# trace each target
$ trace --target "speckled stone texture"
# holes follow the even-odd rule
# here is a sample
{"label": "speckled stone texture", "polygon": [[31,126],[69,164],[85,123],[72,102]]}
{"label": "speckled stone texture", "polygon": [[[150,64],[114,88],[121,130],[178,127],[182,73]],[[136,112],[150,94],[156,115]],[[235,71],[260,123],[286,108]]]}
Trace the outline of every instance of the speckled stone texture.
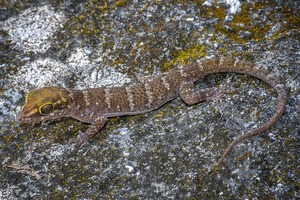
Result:
{"label": "speckled stone texture", "polygon": [[[105,1],[72,1],[2,1],[0,8],[0,151],[1,158],[0,171],[0,199],[227,199],[299,199],[300,165],[299,155],[300,143],[299,115],[300,111],[299,36],[299,1],[219,1],[215,3],[210,1],[125,1],[121,0]],[[111,117],[99,132],[82,148],[67,144],[69,140],[78,136],[79,131],[85,132],[91,125],[72,118],[64,118],[46,121],[43,126],[20,123],[15,121],[16,114],[23,108],[27,92],[49,86],[67,88],[73,91],[104,87],[129,87],[140,83],[136,78],[139,74],[152,75],[156,67],[158,76],[179,67],[178,73],[185,75],[183,65],[220,57],[237,59],[252,63],[274,74],[286,88],[288,100],[282,116],[271,128],[258,135],[243,140],[232,149],[221,165],[217,165],[218,160],[230,143],[243,134],[264,125],[275,113],[279,103],[276,89],[259,79],[235,73],[220,73],[203,77],[195,83],[195,91],[214,87],[230,89],[239,88],[238,92],[227,94],[235,96],[236,101],[226,98],[221,105],[217,100],[199,103],[191,106],[186,105],[180,98],[176,98],[154,111],[134,116]],[[122,101],[130,102],[128,109],[134,108],[136,102],[125,97]],[[166,88],[174,87],[166,79],[162,81]],[[51,103],[47,106],[44,112],[51,110]],[[146,102],[149,98],[144,96],[142,101]],[[229,81],[233,85],[225,87]]]}

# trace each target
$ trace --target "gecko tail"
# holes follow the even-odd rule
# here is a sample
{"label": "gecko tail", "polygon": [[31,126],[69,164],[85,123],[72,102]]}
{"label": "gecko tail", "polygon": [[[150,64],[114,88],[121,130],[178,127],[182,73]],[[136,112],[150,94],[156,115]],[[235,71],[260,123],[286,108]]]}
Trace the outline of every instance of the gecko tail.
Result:
{"label": "gecko tail", "polygon": [[[268,71],[262,68],[260,68],[254,65],[254,66],[250,68],[252,69],[247,71],[239,70],[246,74],[253,76],[260,79],[269,84],[275,89],[278,95],[278,105],[277,109],[275,113],[269,121],[262,126],[257,129],[253,130],[242,135],[235,139],[228,147],[218,162],[219,166],[228,154],[231,149],[241,141],[246,138],[256,135],[268,129],[272,126],[279,120],[285,109],[287,102],[287,94],[283,84],[280,83],[279,79],[272,74]],[[245,66],[246,61],[242,64]],[[232,70],[233,72],[236,70]]]}

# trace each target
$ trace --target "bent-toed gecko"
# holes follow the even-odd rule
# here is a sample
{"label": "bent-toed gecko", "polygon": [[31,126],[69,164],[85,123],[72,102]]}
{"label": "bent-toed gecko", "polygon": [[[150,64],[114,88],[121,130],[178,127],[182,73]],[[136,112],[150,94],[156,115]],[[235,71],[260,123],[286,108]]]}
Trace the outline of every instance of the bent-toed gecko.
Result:
{"label": "bent-toed gecko", "polygon": [[246,133],[240,136],[231,143],[217,164],[222,162],[228,153],[237,143],[246,138],[263,132],[277,122],[283,113],[287,102],[287,95],[283,84],[272,74],[268,71],[253,64],[244,61],[227,58],[216,58],[199,61],[186,65],[180,69],[174,69],[166,73],[144,77],[140,77],[141,83],[125,87],[95,88],[80,90],[56,87],[47,87],[37,90],[33,90],[28,93],[26,99],[26,103],[15,119],[21,123],[37,123],[42,122],[42,126],[46,120],[70,116],[83,122],[92,123],[85,133],[79,131],[79,135],[75,138],[69,140],[69,144],[74,143],[83,146],[105,125],[107,118],[125,115],[135,115],[148,112],[157,109],[169,101],[179,97],[188,105],[192,105],[205,100],[218,99],[222,104],[221,97],[232,98],[234,97],[223,94],[235,91],[236,90],[226,91],[225,89],[226,85],[222,87],[205,89],[194,92],[194,82],[207,75],[216,73],[231,72],[250,75],[260,79],[269,84],[275,89],[278,95],[278,107],[274,115],[269,121],[259,128]]}

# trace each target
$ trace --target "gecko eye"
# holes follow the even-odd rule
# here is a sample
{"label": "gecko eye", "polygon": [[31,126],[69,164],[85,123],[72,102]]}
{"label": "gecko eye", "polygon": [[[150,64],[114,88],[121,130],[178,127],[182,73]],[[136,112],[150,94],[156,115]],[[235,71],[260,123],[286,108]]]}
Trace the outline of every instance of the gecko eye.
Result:
{"label": "gecko eye", "polygon": [[40,114],[45,115],[49,114],[54,110],[54,106],[53,104],[48,102],[49,103],[46,103],[41,106],[40,106],[39,110]]}

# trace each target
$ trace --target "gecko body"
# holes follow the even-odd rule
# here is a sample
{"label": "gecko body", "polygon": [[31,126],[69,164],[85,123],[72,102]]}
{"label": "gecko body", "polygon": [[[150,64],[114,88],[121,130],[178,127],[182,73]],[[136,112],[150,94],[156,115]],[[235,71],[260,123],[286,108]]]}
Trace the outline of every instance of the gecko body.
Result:
{"label": "gecko body", "polygon": [[269,121],[259,128],[246,133],[240,136],[231,143],[217,164],[222,162],[228,153],[237,143],[245,138],[258,134],[269,128],[278,121],[284,111],[287,100],[286,92],[279,79],[268,71],[254,64],[239,60],[227,58],[216,58],[199,61],[186,65],[179,69],[174,69],[166,73],[140,78],[141,83],[129,86],[104,88],[95,88],[83,90],[78,90],[56,87],[47,87],[37,90],[33,90],[28,93],[26,99],[26,103],[15,119],[21,123],[43,123],[47,120],[55,119],[63,117],[72,117],[81,121],[91,124],[85,133],[79,131],[79,135],[75,138],[70,139],[69,144],[73,143],[82,147],[105,125],[107,118],[125,115],[135,115],[151,111],[159,108],[167,102],[180,96],[186,104],[192,105],[204,100],[219,99],[221,102],[221,97],[234,98],[224,94],[226,93],[235,91],[236,90],[226,91],[225,87],[211,88],[195,91],[194,84],[198,79],[210,74],[230,72],[245,74],[253,76],[271,85],[276,91],[278,95],[278,107],[274,115]]}

